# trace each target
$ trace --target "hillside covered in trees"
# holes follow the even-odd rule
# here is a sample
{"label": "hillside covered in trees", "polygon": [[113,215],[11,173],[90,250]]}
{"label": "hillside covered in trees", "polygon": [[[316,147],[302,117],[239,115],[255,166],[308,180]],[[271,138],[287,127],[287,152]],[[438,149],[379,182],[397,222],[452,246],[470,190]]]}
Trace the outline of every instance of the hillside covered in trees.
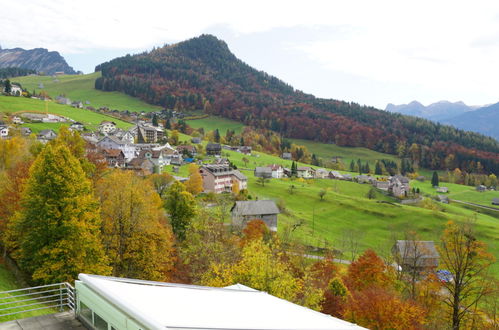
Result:
{"label": "hillside covered in trees", "polygon": [[431,122],[427,120],[383,111],[358,104],[329,99],[321,99],[297,90],[278,79],[251,67],[235,57],[224,42],[211,35],[202,36],[133,56],[127,55],[97,66],[95,71],[102,71],[102,76],[95,81],[95,88],[106,91],[120,91],[166,108],[181,109],[204,109],[205,112],[240,121],[247,125],[277,131],[281,136],[335,143],[340,146],[365,147],[377,151],[399,155],[423,167],[435,169],[453,169],[458,167],[469,172],[499,172],[499,143],[494,139]]}

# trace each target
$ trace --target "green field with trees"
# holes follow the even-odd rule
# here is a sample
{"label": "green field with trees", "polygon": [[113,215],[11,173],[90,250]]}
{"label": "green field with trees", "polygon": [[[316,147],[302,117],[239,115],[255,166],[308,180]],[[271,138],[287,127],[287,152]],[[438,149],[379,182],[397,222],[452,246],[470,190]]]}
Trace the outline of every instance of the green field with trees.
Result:
{"label": "green field with trees", "polygon": [[[51,76],[30,76],[18,77],[12,78],[13,82],[18,82],[31,93],[36,90],[36,94],[44,91],[53,99],[60,95],[64,95],[74,101],[90,101],[89,105],[95,108],[106,107],[113,109],[145,112],[162,110],[157,106],[151,105],[138,99],[119,92],[106,92],[94,89],[95,80],[101,75],[99,71],[91,74],[79,75],[62,75],[55,78]],[[38,87],[42,84],[43,88]]]}

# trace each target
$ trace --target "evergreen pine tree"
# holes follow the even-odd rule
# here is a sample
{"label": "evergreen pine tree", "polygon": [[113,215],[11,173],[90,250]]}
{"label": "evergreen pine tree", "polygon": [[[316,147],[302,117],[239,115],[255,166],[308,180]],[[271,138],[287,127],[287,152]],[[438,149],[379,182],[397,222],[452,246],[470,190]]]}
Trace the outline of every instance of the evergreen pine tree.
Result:
{"label": "evergreen pine tree", "polygon": [[11,83],[9,79],[6,79],[4,83],[4,90],[6,94],[10,94],[12,89],[12,87]]}
{"label": "evergreen pine tree", "polygon": [[35,282],[47,284],[74,280],[79,273],[110,274],[110,269],[102,244],[100,234],[101,219],[99,213],[99,205],[93,194],[93,190],[91,182],[86,176],[79,161],[71,153],[67,146],[61,143],[47,145],[34,162],[30,170],[30,177],[27,182],[22,195],[22,202],[23,208],[15,222],[13,230],[18,240],[19,249],[14,255],[22,269],[29,273]]}
{"label": "evergreen pine tree", "polygon": [[158,127],[158,119],[156,114],[153,114],[152,120],[152,124],[154,127]]}
{"label": "evergreen pine tree", "polygon": [[355,170],[355,164],[353,158],[350,163],[350,166],[349,167],[351,172],[354,172]]}
{"label": "evergreen pine tree", "polygon": [[165,128],[169,130],[171,129],[171,124],[170,119],[167,119],[165,122]]}
{"label": "evergreen pine tree", "polygon": [[220,141],[220,134],[218,129],[215,129],[214,134],[214,141],[217,143],[221,142]]}
{"label": "evergreen pine tree", "polygon": [[381,175],[383,174],[382,171],[381,165],[379,161],[376,161],[375,166],[375,174],[377,175]]}
{"label": "evergreen pine tree", "polygon": [[434,170],[431,181],[433,187],[439,186],[439,180],[438,173],[435,171]]}

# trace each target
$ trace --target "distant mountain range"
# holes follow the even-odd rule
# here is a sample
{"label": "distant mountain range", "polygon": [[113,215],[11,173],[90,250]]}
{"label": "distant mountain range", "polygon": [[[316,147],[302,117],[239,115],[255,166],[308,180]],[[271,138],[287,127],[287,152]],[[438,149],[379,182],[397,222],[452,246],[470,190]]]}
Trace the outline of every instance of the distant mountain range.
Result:
{"label": "distant mountain range", "polygon": [[53,74],[56,72],[63,72],[66,74],[76,74],[75,70],[70,66],[67,63],[63,57],[56,51],[49,51],[43,48],[37,48],[29,50],[25,50],[21,48],[5,49],[0,49],[0,68],[18,67],[20,68],[36,70],[38,72],[42,72],[46,74]]}
{"label": "distant mountain range", "polygon": [[499,103],[485,106],[469,106],[462,102],[455,102],[441,101],[425,106],[416,101],[410,103],[401,105],[388,104],[385,110],[391,112],[401,113],[402,114],[424,118],[444,124],[448,124],[461,129],[472,131],[487,135],[499,140]]}

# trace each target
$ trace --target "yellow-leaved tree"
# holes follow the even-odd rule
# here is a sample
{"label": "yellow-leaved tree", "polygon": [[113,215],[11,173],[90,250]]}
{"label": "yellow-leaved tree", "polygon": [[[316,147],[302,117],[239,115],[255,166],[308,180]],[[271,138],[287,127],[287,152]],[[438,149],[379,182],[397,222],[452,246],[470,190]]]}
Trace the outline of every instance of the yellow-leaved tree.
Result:
{"label": "yellow-leaved tree", "polygon": [[104,248],[113,269],[113,275],[116,276],[164,281],[169,279],[174,263],[173,233],[167,223],[162,206],[162,200],[150,182],[139,177],[130,171],[114,170],[98,182],[97,189],[101,202],[102,227]]}
{"label": "yellow-leaved tree", "polygon": [[203,190],[203,179],[199,171],[199,167],[196,164],[192,163],[188,165],[189,176],[189,180],[185,183],[186,190],[190,193],[195,196],[202,192]]}
{"label": "yellow-leaved tree", "polygon": [[16,240],[17,249],[12,254],[22,269],[31,275],[33,281],[39,283],[51,283],[67,281],[73,281],[79,273],[109,274],[111,270],[102,247],[100,229],[101,222],[98,202],[94,196],[91,182],[86,176],[79,162],[64,144],[60,143],[52,145],[48,144],[38,156],[30,169],[30,175],[24,187],[21,199],[22,208],[14,218],[9,228]]}

